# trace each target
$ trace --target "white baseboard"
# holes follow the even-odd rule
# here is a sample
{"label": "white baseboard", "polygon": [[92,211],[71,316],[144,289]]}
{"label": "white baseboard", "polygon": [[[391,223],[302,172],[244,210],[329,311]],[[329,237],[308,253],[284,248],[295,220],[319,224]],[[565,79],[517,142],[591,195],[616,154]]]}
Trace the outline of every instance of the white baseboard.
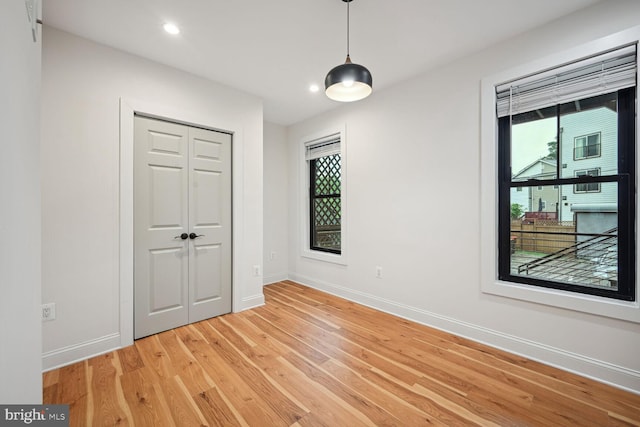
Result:
{"label": "white baseboard", "polygon": [[43,372],[58,368],[64,366],[121,348],[120,333],[115,333],[103,337],[77,344],[72,345],[43,353],[42,360]]}
{"label": "white baseboard", "polygon": [[402,304],[366,293],[354,290],[298,274],[290,274],[289,279],[305,285],[329,293],[363,305],[478,342],[589,378],[635,393],[640,395],[640,371],[630,369],[547,345],[500,332],[414,307]]}
{"label": "white baseboard", "polygon": [[[112,351],[123,347],[120,332],[108,335],[81,343],[72,345],[43,353],[42,358],[43,373],[44,372],[64,366]],[[265,303],[264,295],[261,293],[252,296],[243,298],[241,302],[241,307],[239,311],[242,311],[261,306]]]}
{"label": "white baseboard", "polygon": [[[42,358],[43,373],[44,372],[64,366],[115,350],[123,347],[120,333],[115,333],[81,343],[72,345],[43,353]],[[255,295],[243,298],[241,302],[241,306],[239,311],[242,311],[261,306],[265,304],[264,294],[260,293]]]}
{"label": "white baseboard", "polygon": [[252,296],[242,298],[241,302],[241,306],[239,311],[243,311],[261,306],[265,304],[264,294],[260,293]]}
{"label": "white baseboard", "polygon": [[263,286],[274,283],[286,280],[289,278],[287,274],[281,274],[277,275],[267,276],[263,277]]}

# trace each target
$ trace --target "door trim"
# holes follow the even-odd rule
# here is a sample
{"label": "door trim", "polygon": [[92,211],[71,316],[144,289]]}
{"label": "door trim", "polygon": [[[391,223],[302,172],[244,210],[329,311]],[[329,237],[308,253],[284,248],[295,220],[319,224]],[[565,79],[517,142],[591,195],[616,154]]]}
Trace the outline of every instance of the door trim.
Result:
{"label": "door trim", "polygon": [[133,181],[134,169],[134,114],[225,132],[232,135],[232,221],[233,225],[232,230],[232,311],[236,312],[255,306],[264,304],[263,296],[261,301],[245,300],[237,288],[244,281],[244,275],[240,265],[246,264],[243,243],[243,221],[244,203],[242,197],[235,197],[238,189],[242,189],[244,170],[242,161],[244,144],[242,124],[226,118],[214,123],[209,116],[176,109],[155,103],[120,97],[120,147],[119,220],[119,275],[120,307],[120,339],[122,348],[133,344],[134,330],[134,245]]}

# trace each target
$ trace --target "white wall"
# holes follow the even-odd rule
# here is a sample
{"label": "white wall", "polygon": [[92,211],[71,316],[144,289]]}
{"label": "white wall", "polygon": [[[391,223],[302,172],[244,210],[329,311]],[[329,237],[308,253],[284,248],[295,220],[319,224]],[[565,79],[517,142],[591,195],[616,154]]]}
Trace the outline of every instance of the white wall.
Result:
{"label": "white wall", "polygon": [[[605,2],[389,89],[377,91],[369,98],[295,125],[289,128],[289,152],[290,278],[339,295],[489,344],[640,392],[640,325],[623,321],[485,294],[480,291],[480,195],[480,81],[484,77],[635,25],[640,14],[640,2],[627,0]],[[349,230],[349,263],[346,267],[300,257],[299,213],[297,147],[305,135],[341,125],[346,125],[349,208],[345,215]],[[383,278],[375,278],[375,266],[382,266]]]}
{"label": "white wall", "polygon": [[39,139],[40,59],[41,47],[40,38],[34,43],[24,3],[19,1],[5,1],[0,3],[0,87],[1,100],[0,125],[2,132],[2,147],[0,158],[0,286],[2,293],[0,300],[0,404],[39,404],[42,400],[40,297],[41,287],[41,271]]}
{"label": "white wall", "polygon": [[289,220],[288,215],[288,157],[286,128],[276,124],[265,122],[264,128],[264,248],[263,252],[264,260],[263,283],[267,284],[286,279],[288,275],[288,236],[287,229]]}
{"label": "white wall", "polygon": [[263,265],[262,198],[262,102],[258,98],[195,76],[109,48],[49,27],[44,28],[42,68],[42,301],[57,303],[57,319],[43,325],[44,369],[71,362],[128,343],[132,324],[132,296],[126,286],[121,296],[121,284],[131,279],[132,267],[130,252],[132,204],[127,198],[132,186],[130,164],[119,164],[131,148],[125,131],[124,142],[120,141],[120,99],[124,108],[140,109],[174,119],[235,132],[233,141],[234,237],[234,311],[263,304],[262,279],[253,275],[253,265]]}

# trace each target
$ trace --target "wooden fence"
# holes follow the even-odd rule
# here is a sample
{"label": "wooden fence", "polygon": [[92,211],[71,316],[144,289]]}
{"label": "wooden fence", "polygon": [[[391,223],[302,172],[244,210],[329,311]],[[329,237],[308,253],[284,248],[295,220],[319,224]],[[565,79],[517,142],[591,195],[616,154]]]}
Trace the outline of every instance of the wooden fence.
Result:
{"label": "wooden fence", "polygon": [[575,224],[570,222],[560,222],[549,220],[540,220],[526,221],[516,220],[511,222],[511,238],[512,250],[517,250],[549,254],[572,246],[576,244],[576,238],[575,234],[569,234],[567,235],[555,233],[575,233],[576,229]]}

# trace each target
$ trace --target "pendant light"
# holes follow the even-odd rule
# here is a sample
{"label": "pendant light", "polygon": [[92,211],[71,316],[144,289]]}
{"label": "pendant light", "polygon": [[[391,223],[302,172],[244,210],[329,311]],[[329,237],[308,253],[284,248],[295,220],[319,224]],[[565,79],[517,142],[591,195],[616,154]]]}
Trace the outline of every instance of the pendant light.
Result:
{"label": "pendant light", "polygon": [[341,0],[347,3],[347,54],[345,63],[337,66],[330,70],[325,79],[325,93],[330,99],[342,102],[350,102],[363,99],[370,95],[372,91],[372,76],[369,70],[365,67],[361,65],[352,63],[349,52],[349,3],[353,0]]}

